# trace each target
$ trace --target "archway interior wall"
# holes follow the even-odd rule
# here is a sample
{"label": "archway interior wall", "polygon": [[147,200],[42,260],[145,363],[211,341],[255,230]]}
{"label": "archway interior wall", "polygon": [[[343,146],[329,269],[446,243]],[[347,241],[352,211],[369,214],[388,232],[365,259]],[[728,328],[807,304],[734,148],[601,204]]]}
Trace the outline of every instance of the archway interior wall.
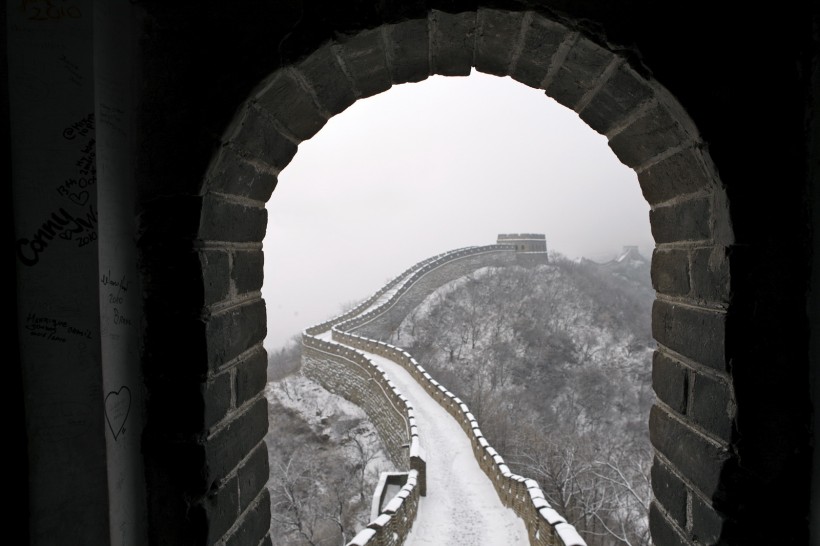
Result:
{"label": "archway interior wall", "polygon": [[637,172],[642,191],[651,207],[650,219],[656,244],[651,275],[658,297],[653,310],[653,334],[660,344],[654,360],[653,379],[658,398],[650,420],[651,437],[657,453],[652,470],[655,496],[650,519],[653,535],[662,544],[667,536],[692,545],[695,536],[717,537],[727,516],[712,501],[721,488],[721,470],[732,458],[733,392],[727,366],[725,331],[730,293],[731,237],[725,198],[713,166],[692,122],[660,85],[642,76],[627,61],[574,31],[537,13],[480,9],[474,12],[448,13],[431,9],[427,18],[386,25],[325,43],[309,56],[272,74],[254,90],[223,135],[221,148],[210,168],[203,187],[196,251],[203,281],[206,350],[203,398],[209,435],[200,448],[215,487],[199,505],[206,512],[231,513],[222,525],[211,525],[210,536],[227,538],[247,528],[262,529],[258,522],[269,502],[262,483],[237,489],[245,474],[267,472],[267,463],[259,453],[264,450],[263,386],[265,309],[260,293],[262,274],[261,242],[265,231],[265,202],[271,196],[277,175],[295,155],[299,143],[315,135],[329,119],[360,99],[388,90],[392,85],[423,80],[430,75],[468,75],[472,68],[536,87],[577,113],[591,128],[606,135],[617,158]]}

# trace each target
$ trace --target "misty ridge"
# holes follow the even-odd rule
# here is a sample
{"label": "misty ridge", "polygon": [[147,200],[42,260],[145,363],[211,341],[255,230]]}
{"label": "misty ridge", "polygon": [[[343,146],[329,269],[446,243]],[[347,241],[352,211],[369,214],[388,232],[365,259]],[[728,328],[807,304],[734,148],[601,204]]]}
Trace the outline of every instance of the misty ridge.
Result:
{"label": "misty ridge", "polygon": [[[616,544],[649,545],[648,512],[651,493],[649,478],[652,454],[647,431],[648,414],[654,398],[651,386],[651,360],[655,345],[650,328],[651,308],[655,293],[651,286],[649,260],[628,246],[618,258],[602,265],[588,260],[574,261],[552,251],[548,263],[532,267],[485,267],[435,289],[381,340],[407,350],[442,384],[468,404],[484,434],[514,472],[537,480],[550,504],[575,527],[590,546]],[[368,521],[370,497],[380,472],[393,470],[373,426],[361,412],[300,375],[300,343],[296,339],[270,355],[268,397],[271,403],[269,453],[271,459],[272,533],[283,544],[344,544]]]}

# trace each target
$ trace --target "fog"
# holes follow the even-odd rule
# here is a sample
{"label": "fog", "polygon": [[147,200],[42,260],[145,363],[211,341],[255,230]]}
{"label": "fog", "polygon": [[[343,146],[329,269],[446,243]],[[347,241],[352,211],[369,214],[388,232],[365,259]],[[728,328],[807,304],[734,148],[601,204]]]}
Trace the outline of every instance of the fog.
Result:
{"label": "fog", "polygon": [[602,261],[615,257],[625,245],[637,245],[648,258],[654,245],[648,223],[648,205],[642,197],[635,172],[621,164],[607,146],[606,138],[591,129],[573,112],[539,92],[511,80],[474,72],[470,77],[431,77],[423,82],[398,85],[383,93],[358,102],[330,120],[317,135],[301,144],[294,160],[283,170],[268,206],[268,230],[264,243],[265,263],[263,295],[268,308],[268,335],[264,345],[271,350],[283,345],[306,327],[340,313],[343,307],[369,296],[386,281],[419,260],[454,248],[495,243],[498,233],[545,233],[549,250],[576,259],[582,257]]}

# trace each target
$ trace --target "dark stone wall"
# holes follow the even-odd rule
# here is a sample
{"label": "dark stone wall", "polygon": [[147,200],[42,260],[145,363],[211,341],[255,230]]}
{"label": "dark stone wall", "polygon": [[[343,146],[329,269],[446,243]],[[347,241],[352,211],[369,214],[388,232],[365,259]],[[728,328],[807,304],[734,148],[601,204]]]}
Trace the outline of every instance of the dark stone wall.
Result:
{"label": "dark stone wall", "polygon": [[[418,81],[430,74],[466,75],[471,67],[541,88],[607,137],[615,154],[638,173],[657,245],[652,281],[660,295],[653,311],[653,331],[662,345],[656,363],[656,390],[662,395],[649,424],[656,447],[656,501],[650,518],[656,544],[808,542],[810,474],[812,466],[811,363],[817,369],[817,7],[803,1],[784,9],[756,10],[704,2],[603,2],[599,0],[313,2],[134,2],[109,13],[98,2],[98,22],[114,39],[95,32],[95,66],[99,60],[120,68],[93,73],[93,110],[110,113],[121,109],[120,128],[128,129],[108,165],[123,176],[109,179],[99,217],[118,217],[116,233],[109,232],[95,259],[126,267],[139,281],[140,293],[131,295],[138,309],[132,335],[116,351],[102,351],[98,339],[91,351],[105,354],[97,366],[104,378],[122,362],[131,377],[143,377],[145,424],[134,431],[129,474],[145,476],[147,522],[151,544],[267,544],[265,489],[245,476],[267,474],[267,461],[256,455],[265,431],[260,373],[266,309],[261,294],[265,203],[298,145],[351,103],[403,82]],[[15,151],[11,163],[12,185],[38,197],[12,195],[15,230],[19,220],[40,217],[41,196],[53,192],[53,179],[21,179],[18,174],[35,162]],[[25,117],[14,96],[24,82],[3,78],[10,115],[22,115],[21,122],[5,121],[13,152],[15,143],[34,132],[44,135],[64,128],[56,117],[50,122]],[[24,378],[33,362],[56,369],[65,361],[64,350],[23,347],[19,360]],[[31,475],[50,462],[54,451],[40,444],[39,428],[26,430]],[[47,45],[4,56],[7,62],[36,67],[56,61]],[[98,284],[98,279],[67,279],[55,265],[46,277],[55,292]],[[28,301],[39,287],[28,284],[17,260],[18,301]],[[27,393],[46,403],[58,401],[43,380]],[[41,512],[48,509],[35,501],[28,520],[30,529],[42,529]],[[7,24],[35,12],[21,11],[21,5],[8,4]],[[99,411],[85,426],[92,439],[103,419]],[[659,492],[685,487],[687,512],[681,513],[679,494]],[[21,337],[28,308],[12,314]],[[60,82],[62,72],[42,76],[47,89]],[[95,319],[94,304],[83,307],[83,320]],[[65,93],[58,106],[85,99]],[[24,10],[46,7],[46,2],[25,2]],[[68,478],[53,487],[68,491]],[[168,408],[183,408],[169,420]],[[96,389],[91,378],[81,388]]]}

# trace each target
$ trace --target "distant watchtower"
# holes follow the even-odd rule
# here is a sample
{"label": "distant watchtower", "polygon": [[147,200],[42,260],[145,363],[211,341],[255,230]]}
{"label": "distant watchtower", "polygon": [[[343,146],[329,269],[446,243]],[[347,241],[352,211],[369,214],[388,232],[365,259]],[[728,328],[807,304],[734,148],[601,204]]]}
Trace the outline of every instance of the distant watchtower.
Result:
{"label": "distant watchtower", "polygon": [[528,252],[547,253],[546,239],[544,234],[498,234],[497,244],[509,244],[514,245],[517,252]]}
{"label": "distant watchtower", "polygon": [[546,239],[544,234],[499,234],[497,240],[497,244],[513,245],[515,250],[515,261],[520,265],[527,267],[534,267],[538,265],[547,263],[548,259]]}

